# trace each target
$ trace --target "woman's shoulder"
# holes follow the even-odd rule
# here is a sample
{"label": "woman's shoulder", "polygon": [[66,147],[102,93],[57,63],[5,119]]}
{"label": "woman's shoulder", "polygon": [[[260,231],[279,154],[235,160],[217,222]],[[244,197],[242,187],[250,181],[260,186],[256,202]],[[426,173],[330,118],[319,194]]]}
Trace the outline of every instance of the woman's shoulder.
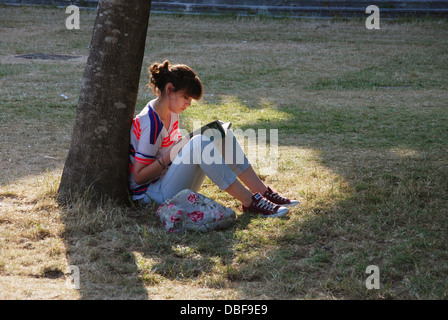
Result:
{"label": "woman's shoulder", "polygon": [[137,116],[137,117],[141,117],[148,114],[149,110],[152,109],[151,102],[150,100],[145,106],[139,113]]}
{"label": "woman's shoulder", "polygon": [[151,101],[147,103],[147,104],[140,112],[136,117],[136,118],[140,118],[140,120],[144,119],[149,121],[152,122],[161,122],[158,115],[155,111],[151,104]]}
{"label": "woman's shoulder", "polygon": [[153,108],[150,100],[147,104],[137,116],[138,120],[138,126],[142,131],[142,135],[144,131],[144,133],[149,135],[150,143],[154,144],[159,136],[163,128],[163,124],[161,120]]}

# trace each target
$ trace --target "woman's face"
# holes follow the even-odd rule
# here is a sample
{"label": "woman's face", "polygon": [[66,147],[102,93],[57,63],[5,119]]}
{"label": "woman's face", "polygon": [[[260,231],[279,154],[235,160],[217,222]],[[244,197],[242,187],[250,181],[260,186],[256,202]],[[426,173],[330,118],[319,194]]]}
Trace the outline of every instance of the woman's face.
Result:
{"label": "woman's face", "polygon": [[187,96],[184,91],[181,90],[176,92],[174,91],[169,95],[170,101],[170,111],[179,114],[184,111],[189,107],[191,106],[191,104],[192,98]]}

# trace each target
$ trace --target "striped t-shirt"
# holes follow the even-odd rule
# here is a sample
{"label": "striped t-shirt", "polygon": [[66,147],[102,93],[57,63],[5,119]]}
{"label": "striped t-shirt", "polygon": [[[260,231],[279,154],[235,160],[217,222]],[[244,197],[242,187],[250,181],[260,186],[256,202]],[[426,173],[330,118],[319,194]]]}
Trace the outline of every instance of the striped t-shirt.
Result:
{"label": "striped t-shirt", "polygon": [[141,112],[134,118],[130,134],[130,187],[132,198],[135,200],[143,198],[149,185],[157,181],[160,177],[157,178],[144,185],[139,185],[134,181],[132,172],[135,162],[139,162],[146,165],[150,164],[165,153],[170,151],[174,143],[179,140],[180,136],[179,125],[179,115],[171,112],[171,121],[168,129],[164,127],[163,123],[157,113],[152,106],[154,100],[149,102]]}

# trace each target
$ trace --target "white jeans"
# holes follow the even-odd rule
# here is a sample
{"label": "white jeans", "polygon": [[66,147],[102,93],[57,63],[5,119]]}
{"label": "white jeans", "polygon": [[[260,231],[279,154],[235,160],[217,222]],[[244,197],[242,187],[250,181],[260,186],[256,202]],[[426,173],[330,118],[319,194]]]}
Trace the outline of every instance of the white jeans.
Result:
{"label": "white jeans", "polygon": [[242,173],[251,165],[234,135],[232,130],[228,129],[227,130],[225,139],[212,139],[204,135],[196,135],[183,147],[165,174],[157,181],[149,185],[145,196],[141,201],[146,204],[154,201],[159,204],[173,197],[179,192],[184,189],[190,189],[197,192],[202,184],[206,175],[222,190],[227,189],[238,177]]}

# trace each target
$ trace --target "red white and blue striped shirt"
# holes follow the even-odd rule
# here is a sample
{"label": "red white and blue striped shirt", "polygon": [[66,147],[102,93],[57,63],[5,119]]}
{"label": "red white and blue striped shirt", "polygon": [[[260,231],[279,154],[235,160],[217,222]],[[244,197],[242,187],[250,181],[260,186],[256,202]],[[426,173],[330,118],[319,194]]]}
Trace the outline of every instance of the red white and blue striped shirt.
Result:
{"label": "red white and blue striped shirt", "polygon": [[145,107],[134,119],[131,129],[130,136],[130,187],[132,198],[136,200],[144,197],[149,185],[159,179],[159,177],[148,183],[143,185],[138,185],[133,178],[133,169],[135,162],[137,162],[148,165],[164,154],[170,151],[174,143],[178,141],[180,137],[179,124],[179,115],[171,112],[171,120],[169,128],[165,128],[159,116],[151,104],[156,100],[151,100]]}

